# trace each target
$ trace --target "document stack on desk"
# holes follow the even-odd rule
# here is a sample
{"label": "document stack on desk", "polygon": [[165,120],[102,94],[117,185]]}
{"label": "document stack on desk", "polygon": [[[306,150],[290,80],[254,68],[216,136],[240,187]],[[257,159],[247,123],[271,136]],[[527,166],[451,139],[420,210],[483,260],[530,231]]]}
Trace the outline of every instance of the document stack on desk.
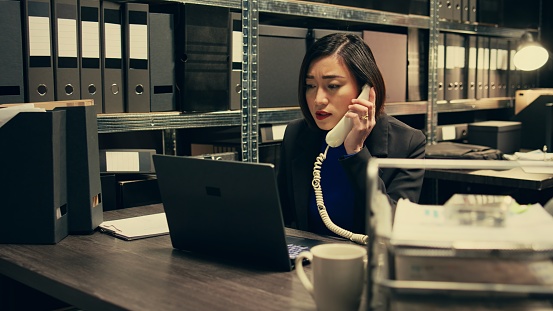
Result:
{"label": "document stack on desk", "polygon": [[102,233],[103,232],[128,241],[169,234],[169,230],[165,213],[159,213],[155,214],[128,218],[110,221],[104,221],[99,227]]}
{"label": "document stack on desk", "polygon": [[469,223],[452,219],[451,206],[419,205],[403,199],[398,202],[393,229],[389,242],[390,254],[393,258],[395,277],[397,289],[413,289],[433,291],[447,290],[507,292],[536,292],[553,295],[553,263],[550,259],[553,255],[553,218],[539,204],[522,206],[517,204],[510,205],[503,216],[503,221]]}

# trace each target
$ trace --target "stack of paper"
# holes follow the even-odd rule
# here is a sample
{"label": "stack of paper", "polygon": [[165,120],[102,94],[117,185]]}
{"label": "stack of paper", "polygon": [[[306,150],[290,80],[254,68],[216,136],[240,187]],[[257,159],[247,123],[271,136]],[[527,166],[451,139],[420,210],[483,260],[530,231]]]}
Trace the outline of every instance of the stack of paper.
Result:
{"label": "stack of paper", "polygon": [[99,227],[101,231],[125,240],[132,240],[156,236],[168,234],[169,232],[167,221],[165,213],[159,213],[148,215],[117,220],[109,221],[104,221]]}

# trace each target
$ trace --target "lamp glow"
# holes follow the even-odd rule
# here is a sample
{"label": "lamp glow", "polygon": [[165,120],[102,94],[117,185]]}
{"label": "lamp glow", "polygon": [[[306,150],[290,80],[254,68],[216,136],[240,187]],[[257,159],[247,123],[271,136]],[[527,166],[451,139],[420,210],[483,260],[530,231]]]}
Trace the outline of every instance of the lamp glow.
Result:
{"label": "lamp glow", "polygon": [[542,67],[548,61],[549,55],[548,51],[540,44],[537,42],[533,41],[533,36],[529,33],[525,33],[521,38],[521,42],[514,57],[513,61],[515,66],[520,70],[526,71],[530,71],[538,69]]}

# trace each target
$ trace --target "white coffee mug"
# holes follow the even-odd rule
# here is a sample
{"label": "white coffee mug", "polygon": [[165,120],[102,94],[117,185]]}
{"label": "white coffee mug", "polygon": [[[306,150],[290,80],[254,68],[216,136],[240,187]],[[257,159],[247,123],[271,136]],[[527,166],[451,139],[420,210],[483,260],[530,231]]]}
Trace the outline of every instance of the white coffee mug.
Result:
{"label": "white coffee mug", "polygon": [[[318,245],[311,248],[310,252],[303,252],[299,254],[295,261],[297,274],[304,286],[314,299],[318,310],[358,310],[364,286],[365,275],[366,257],[367,253],[365,248],[359,245],[331,243]],[[304,271],[303,264],[304,259],[311,261],[313,283],[309,280]]]}

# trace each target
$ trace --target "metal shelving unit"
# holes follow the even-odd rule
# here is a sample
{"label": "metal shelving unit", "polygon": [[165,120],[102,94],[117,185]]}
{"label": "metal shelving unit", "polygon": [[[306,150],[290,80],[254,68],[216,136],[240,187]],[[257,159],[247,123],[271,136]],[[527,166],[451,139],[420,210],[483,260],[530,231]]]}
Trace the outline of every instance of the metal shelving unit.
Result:
{"label": "metal shelving unit", "polygon": [[427,29],[430,33],[430,40],[428,49],[429,63],[428,73],[429,83],[428,101],[397,103],[388,103],[385,110],[391,115],[426,114],[427,134],[431,143],[435,135],[438,113],[449,112],[507,108],[512,107],[513,98],[495,98],[476,100],[461,100],[449,102],[437,102],[435,90],[436,75],[437,42],[435,38],[440,31],[516,38],[521,36],[527,29],[514,29],[485,25],[459,23],[439,20],[437,13],[437,0],[430,0],[430,16],[408,15],[306,1],[286,0],[170,0],[175,2],[218,6],[242,11],[243,43],[242,105],[240,110],[203,113],[184,113],[174,112],[168,113],[122,114],[98,114],[98,133],[109,133],[148,130],[168,130],[228,126],[241,126],[242,158],[246,161],[257,161],[257,138],[259,124],[282,124],[301,116],[299,108],[258,109],[257,96],[257,34],[259,15],[266,13],[367,24]]}

